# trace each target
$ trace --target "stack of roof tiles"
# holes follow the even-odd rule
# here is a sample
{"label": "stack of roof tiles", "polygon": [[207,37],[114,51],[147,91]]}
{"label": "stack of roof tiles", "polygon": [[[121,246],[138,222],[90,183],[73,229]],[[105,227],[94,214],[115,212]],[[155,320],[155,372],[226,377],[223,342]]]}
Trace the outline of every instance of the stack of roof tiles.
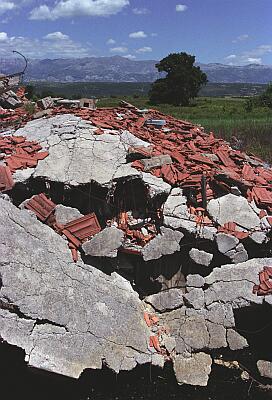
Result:
{"label": "stack of roof tiles", "polygon": [[0,159],[3,164],[0,168],[0,191],[10,190],[14,185],[12,177],[12,173],[19,169],[23,169],[29,167],[33,168],[37,166],[38,161],[43,159],[48,156],[49,153],[46,151],[39,151],[43,148],[35,141],[27,141],[25,137],[19,136],[5,136],[0,139]]}
{"label": "stack of roof tiles", "polygon": [[[246,154],[238,150],[232,149],[227,142],[219,138],[215,138],[213,133],[208,134],[200,127],[191,123],[167,116],[155,110],[150,110],[145,114],[141,114],[140,110],[132,107],[98,109],[94,111],[83,109],[71,110],[74,114],[90,121],[97,127],[96,133],[101,135],[106,129],[108,133],[117,134],[121,130],[127,130],[137,137],[150,143],[152,149],[149,153],[149,157],[163,154],[171,156],[173,163],[156,168],[152,168],[150,172],[157,177],[161,177],[171,185],[195,190],[197,201],[202,204],[201,189],[201,180],[204,173],[206,177],[206,190],[207,200],[217,196],[218,191],[229,192],[232,186],[237,186],[249,201],[254,200],[259,207],[272,211],[272,170],[262,160],[255,156]],[[146,120],[163,120],[167,123],[163,128],[157,128],[156,125],[146,124]],[[63,108],[54,108],[54,114],[71,113],[71,111]],[[136,160],[132,165],[136,168],[143,170],[144,166],[140,160]]]}

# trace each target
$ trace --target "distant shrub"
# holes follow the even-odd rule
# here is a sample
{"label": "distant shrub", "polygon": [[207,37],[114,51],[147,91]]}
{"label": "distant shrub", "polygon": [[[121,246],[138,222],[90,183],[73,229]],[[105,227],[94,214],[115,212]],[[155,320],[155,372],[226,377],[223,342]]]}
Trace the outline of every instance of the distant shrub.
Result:
{"label": "distant shrub", "polygon": [[271,108],[272,108],[272,83],[270,83],[267,88],[265,92],[259,96],[259,100],[261,105],[264,106]]}
{"label": "distant shrub", "polygon": [[26,112],[31,115],[34,114],[35,110],[35,104],[30,102],[26,104],[25,105],[24,107]]}
{"label": "distant shrub", "polygon": [[244,105],[244,108],[246,112],[251,112],[253,110],[254,106],[254,100],[250,98],[248,99],[247,99]]}

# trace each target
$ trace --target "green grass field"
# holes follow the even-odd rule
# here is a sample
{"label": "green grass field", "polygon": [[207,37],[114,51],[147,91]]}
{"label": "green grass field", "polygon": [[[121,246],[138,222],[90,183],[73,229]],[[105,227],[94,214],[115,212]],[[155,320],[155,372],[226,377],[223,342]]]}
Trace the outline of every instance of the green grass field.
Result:
{"label": "green grass field", "polygon": [[179,119],[187,120],[200,125],[204,127],[206,132],[214,132],[216,136],[229,140],[233,136],[241,140],[242,144],[242,150],[252,153],[261,157],[268,162],[272,162],[272,110],[266,107],[257,107],[248,112],[245,109],[246,98],[232,98],[198,97],[190,107],[178,107],[167,105],[152,106],[148,103],[148,99],[144,97],[139,97],[123,96],[118,98],[104,98],[99,100],[98,107],[110,107],[118,106],[120,100],[125,100],[140,108],[155,108],[162,112],[173,116]]}

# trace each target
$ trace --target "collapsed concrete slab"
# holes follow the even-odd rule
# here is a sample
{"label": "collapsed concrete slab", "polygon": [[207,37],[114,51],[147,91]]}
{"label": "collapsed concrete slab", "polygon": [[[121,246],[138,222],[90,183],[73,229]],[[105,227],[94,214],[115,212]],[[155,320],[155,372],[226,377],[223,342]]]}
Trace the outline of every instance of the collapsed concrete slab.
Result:
{"label": "collapsed concrete slab", "polygon": [[89,183],[94,181],[103,186],[111,186],[113,179],[141,177],[141,173],[129,165],[126,160],[129,147],[134,143],[149,145],[137,138],[128,132],[114,135],[106,133],[99,135],[94,134],[97,128],[89,122],[69,114],[57,116],[43,120],[37,120],[29,122],[26,126],[16,131],[16,135],[25,137],[30,140],[38,140],[43,147],[49,151],[49,156],[45,159],[40,161],[33,174],[34,178],[43,178],[55,182],[60,182],[71,185],[77,185]]}
{"label": "collapsed concrete slab", "polygon": [[30,217],[26,211],[21,211],[10,203],[0,199],[0,230],[1,234],[0,255],[0,271],[2,283],[0,294],[1,302],[1,312],[0,334],[3,340],[10,344],[23,348],[26,354],[26,360],[30,366],[77,378],[85,368],[101,368],[104,363],[117,372],[121,370],[134,368],[138,362],[147,362],[151,360],[147,347],[148,332],[143,320],[143,309],[138,296],[127,281],[115,274],[108,276],[96,269],[79,262],[75,265],[72,261],[65,240],[48,227]]}

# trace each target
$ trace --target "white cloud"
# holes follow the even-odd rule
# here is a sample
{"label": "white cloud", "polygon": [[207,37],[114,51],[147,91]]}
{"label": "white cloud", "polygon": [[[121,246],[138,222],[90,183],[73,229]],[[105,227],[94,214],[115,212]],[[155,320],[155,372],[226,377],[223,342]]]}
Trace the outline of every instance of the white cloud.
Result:
{"label": "white cloud", "polygon": [[237,56],[233,54],[232,54],[228,56],[227,55],[226,60],[232,60],[236,58]]}
{"label": "white cloud", "polygon": [[122,57],[127,58],[132,60],[136,58],[136,56],[134,55],[129,54],[125,55]]}
{"label": "white cloud", "polygon": [[233,61],[232,65],[234,65],[234,61],[235,61],[235,65],[243,65],[251,63],[257,64],[261,64],[262,62],[262,56],[264,56],[270,53],[272,53],[272,44],[267,44],[269,45],[261,45],[251,50],[243,52],[240,54],[236,55],[232,54],[224,58],[228,61],[231,60]]}
{"label": "white cloud", "polygon": [[151,33],[151,35],[149,36],[153,37],[157,37],[159,35],[156,33]]}
{"label": "white cloud", "polygon": [[111,48],[110,51],[112,53],[127,53],[128,49],[129,48],[125,47],[120,46],[120,47]]}
{"label": "white cloud", "polygon": [[6,35],[1,35],[5,40],[1,40],[0,51],[0,56],[6,57],[10,57],[12,54],[12,50],[16,49],[18,51],[22,53],[29,58],[78,58],[91,56],[93,55],[90,47],[74,41],[70,39],[62,40],[57,40],[39,39],[17,36],[19,37],[6,37]]}
{"label": "white cloud", "polygon": [[178,4],[176,6],[176,11],[178,12],[182,12],[186,11],[188,7],[186,5]]}
{"label": "white cloud", "polygon": [[256,58],[248,57],[247,59],[247,63],[248,62],[252,64],[260,64],[262,63],[262,59],[260,58]]}
{"label": "white cloud", "polygon": [[8,36],[6,32],[0,32],[0,41],[7,41],[8,40]]}
{"label": "white cloud", "polygon": [[117,42],[113,39],[112,38],[108,39],[108,41],[106,43],[106,44],[111,45],[115,44]]}
{"label": "white cloud", "polygon": [[50,33],[45,36],[44,35],[44,39],[51,40],[65,40],[69,39],[69,36],[59,31],[51,33]]}
{"label": "white cloud", "polygon": [[80,16],[108,16],[116,14],[122,10],[125,6],[129,5],[129,0],[59,0],[55,2],[54,6],[50,8],[45,4],[40,5],[40,6],[33,9],[30,14],[30,19],[35,20],[55,20],[59,18],[64,18]]}
{"label": "white cloud", "polygon": [[8,1],[4,1],[0,0],[0,15],[4,14],[5,12],[13,10],[16,6],[15,3]]}
{"label": "white cloud", "polygon": [[235,43],[247,40],[249,37],[249,35],[247,34],[241,34],[243,35],[239,35],[237,38],[232,41],[232,43]]}
{"label": "white cloud", "polygon": [[147,46],[140,48],[136,50],[136,53],[145,53],[152,52],[152,48],[148,46]]}
{"label": "white cloud", "polygon": [[147,34],[143,31],[136,31],[138,32],[133,32],[129,34],[129,37],[132,38],[137,39],[142,38],[146,38],[147,36]]}
{"label": "white cloud", "polygon": [[150,10],[146,8],[133,8],[132,11],[134,14],[139,15],[145,15],[150,13]]}

